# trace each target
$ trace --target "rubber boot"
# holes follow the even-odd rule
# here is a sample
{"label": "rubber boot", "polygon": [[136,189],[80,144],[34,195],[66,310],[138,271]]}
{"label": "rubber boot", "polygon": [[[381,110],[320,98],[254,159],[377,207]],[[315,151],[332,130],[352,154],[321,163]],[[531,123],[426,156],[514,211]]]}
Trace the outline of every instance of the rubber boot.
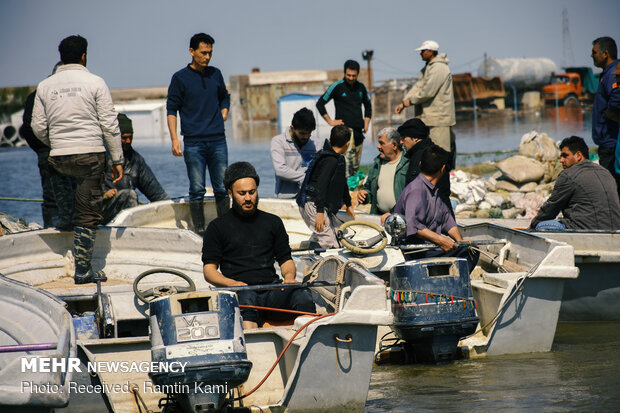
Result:
{"label": "rubber boot", "polygon": [[76,226],[74,230],[74,248],[75,270],[74,280],[76,284],[83,284],[95,282],[95,277],[102,274],[96,274],[92,271],[91,266],[92,257],[94,248],[94,244],[96,236],[96,229],[92,229],[84,227],[78,227]]}
{"label": "rubber boot", "polygon": [[205,227],[204,212],[203,201],[189,203],[190,211],[192,222],[194,228],[194,232],[202,236],[204,235]]}
{"label": "rubber boot", "polygon": [[227,195],[225,198],[216,198],[216,206],[217,216],[219,217],[225,214],[230,208],[230,199]]}

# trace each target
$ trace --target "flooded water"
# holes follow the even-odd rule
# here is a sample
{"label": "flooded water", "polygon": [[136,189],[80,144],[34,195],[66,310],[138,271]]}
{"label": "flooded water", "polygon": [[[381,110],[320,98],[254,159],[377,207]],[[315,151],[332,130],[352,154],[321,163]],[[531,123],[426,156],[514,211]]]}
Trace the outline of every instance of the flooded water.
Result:
{"label": "flooded water", "polygon": [[[457,165],[468,165],[489,160],[493,161],[502,159],[512,154],[495,152],[518,149],[521,137],[532,130],[544,132],[556,140],[572,135],[582,136],[591,145],[591,116],[578,108],[561,108],[557,111],[551,108],[522,115],[516,120],[511,115],[473,120],[460,120],[454,128],[457,145]],[[5,197],[29,199],[41,199],[40,181],[35,153],[27,147],[21,148],[0,148],[0,198]],[[169,138],[165,136],[151,139],[135,139],[133,146],[142,154],[155,173],[171,198],[187,195],[189,184],[183,160],[172,156]],[[229,162],[248,161],[253,163],[261,177],[259,192],[262,197],[271,197],[274,193],[275,183],[274,174],[269,154],[269,139],[233,139],[229,138]],[[40,205],[36,202],[0,201],[0,211],[11,215],[42,224]],[[370,164],[377,154],[376,143],[369,136],[365,143],[362,155],[362,164]],[[148,201],[142,196],[141,201]]]}
{"label": "flooded water", "polygon": [[444,412],[495,411],[610,412],[620,410],[620,323],[560,323],[556,333],[552,352],[490,357],[470,360],[460,360],[448,365],[435,366],[421,365],[395,366],[374,366],[365,412],[413,412],[440,411]]}
{"label": "flooded water", "polygon": [[[620,411],[620,323],[592,323],[587,324],[560,324],[557,331],[553,351],[548,353],[495,357],[472,360],[460,360],[444,366],[415,365],[401,366],[378,366],[374,368],[366,408],[367,412],[456,411],[524,411]],[[485,155],[459,155],[458,164],[467,164],[509,156],[492,152],[518,148],[521,136],[534,129],[548,134],[555,140],[571,135],[583,136],[590,145],[590,116],[579,109],[568,113],[563,107],[561,111],[550,110],[530,113],[519,118],[507,117],[460,121],[455,128],[459,153],[487,152]],[[28,148],[6,149],[0,150],[0,197],[41,198],[41,191],[35,154]],[[168,137],[145,141],[137,140],[133,145],[145,158],[171,197],[184,196],[188,190],[188,182],[183,159],[172,157]],[[234,139],[229,144],[229,162],[247,160],[255,165],[261,177],[260,194],[264,197],[273,196],[274,179],[269,154],[269,141]],[[0,211],[42,224],[39,202],[0,201]],[[363,163],[370,163],[377,152],[369,139],[363,151]]]}

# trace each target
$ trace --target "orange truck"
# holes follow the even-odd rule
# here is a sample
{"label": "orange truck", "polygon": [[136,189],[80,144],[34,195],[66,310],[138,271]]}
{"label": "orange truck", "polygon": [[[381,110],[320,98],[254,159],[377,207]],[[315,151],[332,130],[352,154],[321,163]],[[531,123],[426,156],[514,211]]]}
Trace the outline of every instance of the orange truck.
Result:
{"label": "orange truck", "polygon": [[574,67],[572,68],[565,68],[565,73],[556,74],[552,75],[550,84],[546,85],[542,88],[542,98],[546,104],[555,104],[567,106],[579,106],[584,101],[591,100],[597,89],[600,74],[594,74],[590,67]]}

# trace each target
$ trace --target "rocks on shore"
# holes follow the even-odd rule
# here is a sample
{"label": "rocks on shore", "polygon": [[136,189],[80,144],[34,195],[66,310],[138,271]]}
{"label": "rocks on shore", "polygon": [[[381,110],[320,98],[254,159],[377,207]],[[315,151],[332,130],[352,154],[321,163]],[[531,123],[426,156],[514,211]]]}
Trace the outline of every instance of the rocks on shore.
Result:
{"label": "rocks on shore", "polygon": [[455,210],[456,218],[533,218],[552,192],[555,181],[562,169],[559,159],[560,151],[555,141],[546,134],[533,131],[522,137],[518,155],[506,159],[495,164],[499,170],[487,179],[458,169],[450,175],[452,196],[458,200]]}

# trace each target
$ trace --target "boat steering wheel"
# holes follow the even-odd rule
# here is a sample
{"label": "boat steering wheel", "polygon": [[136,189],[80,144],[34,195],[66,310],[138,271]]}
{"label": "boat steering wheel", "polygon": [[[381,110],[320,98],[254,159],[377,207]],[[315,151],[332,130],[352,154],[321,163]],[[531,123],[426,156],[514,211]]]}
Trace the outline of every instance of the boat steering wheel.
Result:
{"label": "boat steering wheel", "polygon": [[[161,268],[154,268],[146,271],[137,276],[134,280],[133,285],[133,291],[137,298],[143,303],[147,304],[155,298],[177,293],[190,292],[196,291],[196,287],[194,282],[188,275],[176,270]],[[155,273],[165,273],[174,275],[183,279],[189,284],[187,287],[177,287],[173,285],[161,285],[145,290],[140,290],[138,287],[139,282],[147,276]]]}
{"label": "boat steering wheel", "polygon": [[[358,220],[352,220],[342,224],[338,231],[338,238],[343,246],[351,251],[355,254],[366,255],[378,252],[384,249],[387,244],[387,234],[381,226],[371,222]],[[379,234],[365,240],[353,240],[354,234],[350,236],[345,236],[344,233],[347,228],[354,225],[369,227]]]}

